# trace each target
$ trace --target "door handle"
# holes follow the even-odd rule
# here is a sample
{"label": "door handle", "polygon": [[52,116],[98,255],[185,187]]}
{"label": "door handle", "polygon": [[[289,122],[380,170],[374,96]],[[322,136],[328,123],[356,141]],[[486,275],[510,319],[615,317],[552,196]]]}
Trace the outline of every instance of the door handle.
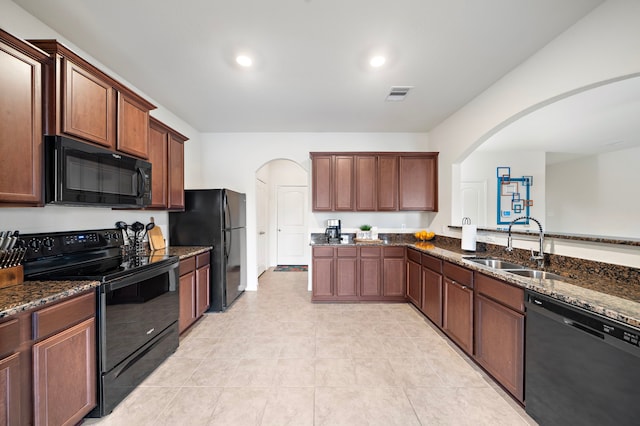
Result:
{"label": "door handle", "polygon": [[264,235],[265,233],[266,232],[263,231],[259,232],[259,235]]}

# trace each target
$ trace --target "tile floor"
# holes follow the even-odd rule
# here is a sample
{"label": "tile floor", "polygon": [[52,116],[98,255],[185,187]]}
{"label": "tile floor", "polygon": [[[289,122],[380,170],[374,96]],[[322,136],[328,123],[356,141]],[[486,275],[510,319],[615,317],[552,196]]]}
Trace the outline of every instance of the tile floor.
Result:
{"label": "tile floor", "polygon": [[317,425],[510,425],[535,425],[534,421],[409,304],[312,304],[307,289],[307,272],[267,272],[259,279],[259,292],[245,292],[227,312],[206,314],[181,340],[179,349],[150,376],[109,415],[102,419],[89,419],[84,424],[117,425]]}

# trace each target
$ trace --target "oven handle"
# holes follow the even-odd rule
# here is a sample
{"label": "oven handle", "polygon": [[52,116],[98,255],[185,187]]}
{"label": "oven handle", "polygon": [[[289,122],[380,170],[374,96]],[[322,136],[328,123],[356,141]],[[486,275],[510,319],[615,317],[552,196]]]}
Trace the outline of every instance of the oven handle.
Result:
{"label": "oven handle", "polygon": [[106,293],[141,282],[148,279],[162,274],[171,272],[178,268],[179,264],[177,261],[168,265],[164,265],[151,269],[136,272],[129,275],[104,284],[101,288],[101,293]]}
{"label": "oven handle", "polygon": [[113,377],[116,378],[125,372],[139,360],[152,350],[167,338],[171,336],[171,333],[166,333],[157,340],[135,356],[127,362],[123,366],[113,373]]}

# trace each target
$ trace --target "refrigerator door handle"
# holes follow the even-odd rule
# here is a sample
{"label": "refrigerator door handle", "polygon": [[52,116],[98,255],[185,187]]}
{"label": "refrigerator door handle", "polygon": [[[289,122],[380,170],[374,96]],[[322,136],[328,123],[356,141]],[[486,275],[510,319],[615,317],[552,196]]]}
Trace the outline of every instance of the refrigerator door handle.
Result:
{"label": "refrigerator door handle", "polygon": [[229,229],[232,227],[231,222],[231,214],[229,206],[227,194],[225,193],[224,192],[223,199],[223,205],[224,223],[224,227],[225,229]]}

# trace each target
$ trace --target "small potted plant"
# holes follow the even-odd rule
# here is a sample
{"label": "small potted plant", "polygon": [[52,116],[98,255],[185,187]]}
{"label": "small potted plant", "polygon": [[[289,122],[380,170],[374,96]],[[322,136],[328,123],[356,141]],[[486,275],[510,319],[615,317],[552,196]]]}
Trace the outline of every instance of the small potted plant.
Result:
{"label": "small potted plant", "polygon": [[360,233],[359,238],[364,239],[371,239],[371,226],[367,224],[363,224],[365,225],[361,225],[360,228],[361,232]]}

